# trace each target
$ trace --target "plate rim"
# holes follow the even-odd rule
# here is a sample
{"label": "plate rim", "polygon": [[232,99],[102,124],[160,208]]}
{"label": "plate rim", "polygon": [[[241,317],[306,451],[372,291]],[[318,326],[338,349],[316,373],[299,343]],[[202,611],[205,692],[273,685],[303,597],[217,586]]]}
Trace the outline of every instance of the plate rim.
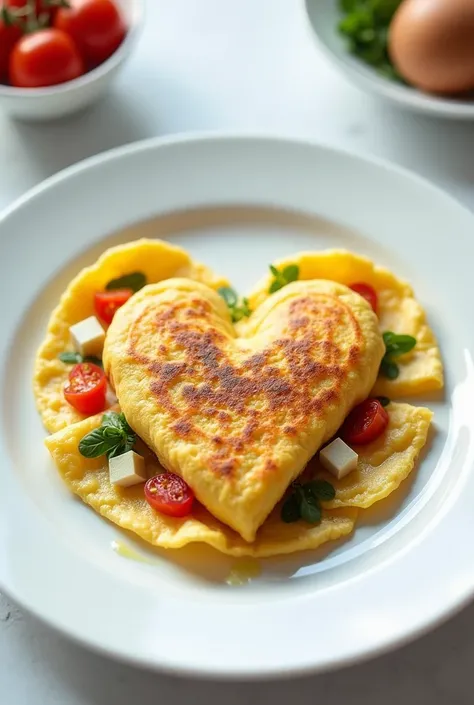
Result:
{"label": "plate rim", "polygon": [[[249,142],[282,143],[291,148],[298,146],[343,156],[393,172],[417,185],[428,189],[434,197],[440,198],[464,212],[474,224],[473,214],[454,197],[426,179],[402,167],[372,156],[363,156],[354,151],[320,143],[314,140],[294,139],[266,133],[204,132],[196,132],[148,139],[122,146],[91,157],[69,167],[48,178],[21,196],[0,213],[0,241],[5,221],[15,212],[46,191],[53,190],[58,183],[65,182],[81,172],[86,172],[105,162],[109,163],[143,151],[158,150],[164,146],[200,142],[230,142],[240,141]],[[356,663],[368,658],[385,653],[428,632],[454,615],[470,602],[474,594],[474,581],[463,599],[451,604],[435,618],[395,639],[388,639],[382,644],[321,665],[311,663],[277,672],[271,667],[257,671],[239,667],[229,670],[219,670],[211,666],[205,668],[185,666],[172,667],[126,654],[121,649],[112,650],[67,630],[50,616],[46,617],[34,606],[17,599],[13,591],[2,581],[2,589],[10,599],[68,638],[97,652],[127,663],[167,672],[205,678],[211,676],[217,679],[241,678],[250,679],[259,679],[302,675],[331,670]]]}

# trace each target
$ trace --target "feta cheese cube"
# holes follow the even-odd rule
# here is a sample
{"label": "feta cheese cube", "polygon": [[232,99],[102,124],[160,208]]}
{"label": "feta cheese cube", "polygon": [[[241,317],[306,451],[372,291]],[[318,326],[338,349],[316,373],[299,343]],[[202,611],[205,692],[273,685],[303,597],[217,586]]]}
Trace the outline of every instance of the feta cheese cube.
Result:
{"label": "feta cheese cube", "polygon": [[337,438],[319,452],[319,458],[322,466],[338,479],[342,478],[357,468],[358,458],[358,454],[353,451],[341,438]]}
{"label": "feta cheese cube", "polygon": [[115,485],[126,487],[145,482],[147,478],[145,463],[145,459],[132,450],[120,455],[109,459],[109,474],[111,483]]}
{"label": "feta cheese cube", "polygon": [[69,331],[72,343],[76,352],[84,356],[92,356],[101,357],[105,340],[105,332],[101,324],[95,316],[91,316],[70,327]]}

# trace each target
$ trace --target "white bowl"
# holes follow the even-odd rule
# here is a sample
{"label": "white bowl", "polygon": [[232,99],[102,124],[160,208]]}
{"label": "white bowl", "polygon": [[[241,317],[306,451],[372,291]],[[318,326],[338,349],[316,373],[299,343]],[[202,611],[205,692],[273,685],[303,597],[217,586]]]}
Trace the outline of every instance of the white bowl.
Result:
{"label": "white bowl", "polygon": [[51,87],[26,89],[18,88],[0,84],[0,108],[11,116],[25,120],[38,121],[54,119],[66,116],[87,107],[99,98],[109,86],[121,67],[129,56],[135,44],[136,39],[143,24],[145,0],[116,0],[125,15],[128,28],[127,36],[116,52],[106,61],[95,69],[74,80]]}
{"label": "white bowl", "polygon": [[304,0],[313,35],[320,47],[349,80],[357,85],[362,89],[378,95],[406,108],[422,113],[429,114],[434,116],[459,119],[474,119],[474,100],[435,97],[417,90],[391,81],[381,76],[373,69],[349,53],[346,41],[338,32],[337,26],[341,17],[338,0]]}

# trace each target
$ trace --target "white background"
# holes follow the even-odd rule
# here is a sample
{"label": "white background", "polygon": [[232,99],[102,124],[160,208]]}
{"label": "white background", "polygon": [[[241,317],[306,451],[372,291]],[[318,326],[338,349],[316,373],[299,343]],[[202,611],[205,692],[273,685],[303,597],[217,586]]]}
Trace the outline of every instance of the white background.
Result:
{"label": "white background", "polygon": [[[38,126],[11,122],[0,114],[0,208],[5,206],[46,177],[75,162],[106,149],[143,138],[190,130],[231,130],[268,132],[314,139],[381,156],[411,168],[443,186],[472,209],[474,205],[474,126],[417,117],[376,102],[346,84],[313,46],[300,0],[148,0],[147,23],[137,49],[109,96],[88,112],[65,121]],[[474,607],[469,608],[448,624],[402,650],[366,664],[323,676],[270,684],[212,684],[144,673],[87,652],[15,609],[0,594],[0,701],[6,705],[118,705],[139,704],[192,705],[285,704],[294,701],[301,705],[324,701],[325,705],[400,705],[472,705],[471,671],[474,660]]]}

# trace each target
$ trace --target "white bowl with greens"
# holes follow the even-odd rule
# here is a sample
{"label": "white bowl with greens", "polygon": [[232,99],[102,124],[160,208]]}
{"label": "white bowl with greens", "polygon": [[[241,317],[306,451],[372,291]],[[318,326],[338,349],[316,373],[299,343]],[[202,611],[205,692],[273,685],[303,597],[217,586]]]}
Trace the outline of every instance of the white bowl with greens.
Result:
{"label": "white bowl with greens", "polygon": [[312,34],[318,45],[349,80],[363,90],[368,91],[408,109],[440,117],[459,119],[474,119],[474,99],[445,98],[426,94],[402,82],[398,77],[390,62],[386,50],[386,37],[390,19],[401,0],[374,0],[375,15],[373,24],[368,30],[365,43],[358,41],[356,23],[352,21],[352,13],[362,0],[304,0]]}

